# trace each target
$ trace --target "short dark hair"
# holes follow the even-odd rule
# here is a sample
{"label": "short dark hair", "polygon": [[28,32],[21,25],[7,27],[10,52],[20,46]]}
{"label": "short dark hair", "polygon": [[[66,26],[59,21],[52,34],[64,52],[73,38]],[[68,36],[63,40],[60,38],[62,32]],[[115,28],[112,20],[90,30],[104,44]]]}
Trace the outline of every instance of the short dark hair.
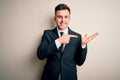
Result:
{"label": "short dark hair", "polygon": [[70,13],[71,13],[70,8],[65,4],[58,4],[55,8],[55,15],[57,11],[60,10],[68,10],[69,12]]}

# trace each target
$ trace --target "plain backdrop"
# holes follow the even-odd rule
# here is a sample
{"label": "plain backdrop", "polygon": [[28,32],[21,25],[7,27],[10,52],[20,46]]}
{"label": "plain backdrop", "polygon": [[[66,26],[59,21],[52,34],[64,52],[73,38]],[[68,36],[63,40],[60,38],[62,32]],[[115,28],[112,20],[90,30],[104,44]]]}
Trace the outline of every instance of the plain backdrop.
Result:
{"label": "plain backdrop", "polygon": [[92,41],[88,44],[88,51],[87,58],[85,62],[81,67],[77,66],[78,80],[120,80],[120,31],[119,33],[120,25],[120,0],[0,0],[0,80],[40,80],[42,71],[43,71],[44,65],[46,60],[41,61],[36,57],[37,48],[40,43],[43,32],[46,29],[51,29],[55,27],[56,26],[54,22],[54,8],[57,4],[62,3],[66,3],[71,9],[71,21],[69,27],[75,31],[83,35],[86,34],[90,35],[96,32],[99,32],[99,36],[97,37]]}

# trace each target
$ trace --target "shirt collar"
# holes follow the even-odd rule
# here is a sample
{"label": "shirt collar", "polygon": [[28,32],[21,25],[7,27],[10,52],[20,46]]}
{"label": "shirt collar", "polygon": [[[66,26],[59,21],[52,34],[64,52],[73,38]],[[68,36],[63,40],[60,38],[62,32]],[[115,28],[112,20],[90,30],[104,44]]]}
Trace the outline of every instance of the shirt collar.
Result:
{"label": "shirt collar", "polygon": [[68,34],[68,26],[66,29],[62,30],[61,30],[57,27],[58,34],[60,37],[60,32],[64,32],[64,34]]}

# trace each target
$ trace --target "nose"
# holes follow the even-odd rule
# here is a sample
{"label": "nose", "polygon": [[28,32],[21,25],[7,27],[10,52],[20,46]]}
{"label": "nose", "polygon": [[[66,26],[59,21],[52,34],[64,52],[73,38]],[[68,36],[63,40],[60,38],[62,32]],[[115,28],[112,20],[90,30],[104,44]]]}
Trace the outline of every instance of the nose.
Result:
{"label": "nose", "polygon": [[62,21],[66,20],[64,19],[66,18],[62,17]]}

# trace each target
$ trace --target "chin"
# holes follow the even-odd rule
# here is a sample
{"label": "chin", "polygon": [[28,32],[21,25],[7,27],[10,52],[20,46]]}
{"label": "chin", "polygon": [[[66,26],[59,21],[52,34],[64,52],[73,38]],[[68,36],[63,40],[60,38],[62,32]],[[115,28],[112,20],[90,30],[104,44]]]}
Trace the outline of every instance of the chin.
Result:
{"label": "chin", "polygon": [[66,26],[66,25],[64,26],[59,27],[62,29],[68,28]]}
{"label": "chin", "polygon": [[63,30],[67,27],[62,27],[59,29]]}

